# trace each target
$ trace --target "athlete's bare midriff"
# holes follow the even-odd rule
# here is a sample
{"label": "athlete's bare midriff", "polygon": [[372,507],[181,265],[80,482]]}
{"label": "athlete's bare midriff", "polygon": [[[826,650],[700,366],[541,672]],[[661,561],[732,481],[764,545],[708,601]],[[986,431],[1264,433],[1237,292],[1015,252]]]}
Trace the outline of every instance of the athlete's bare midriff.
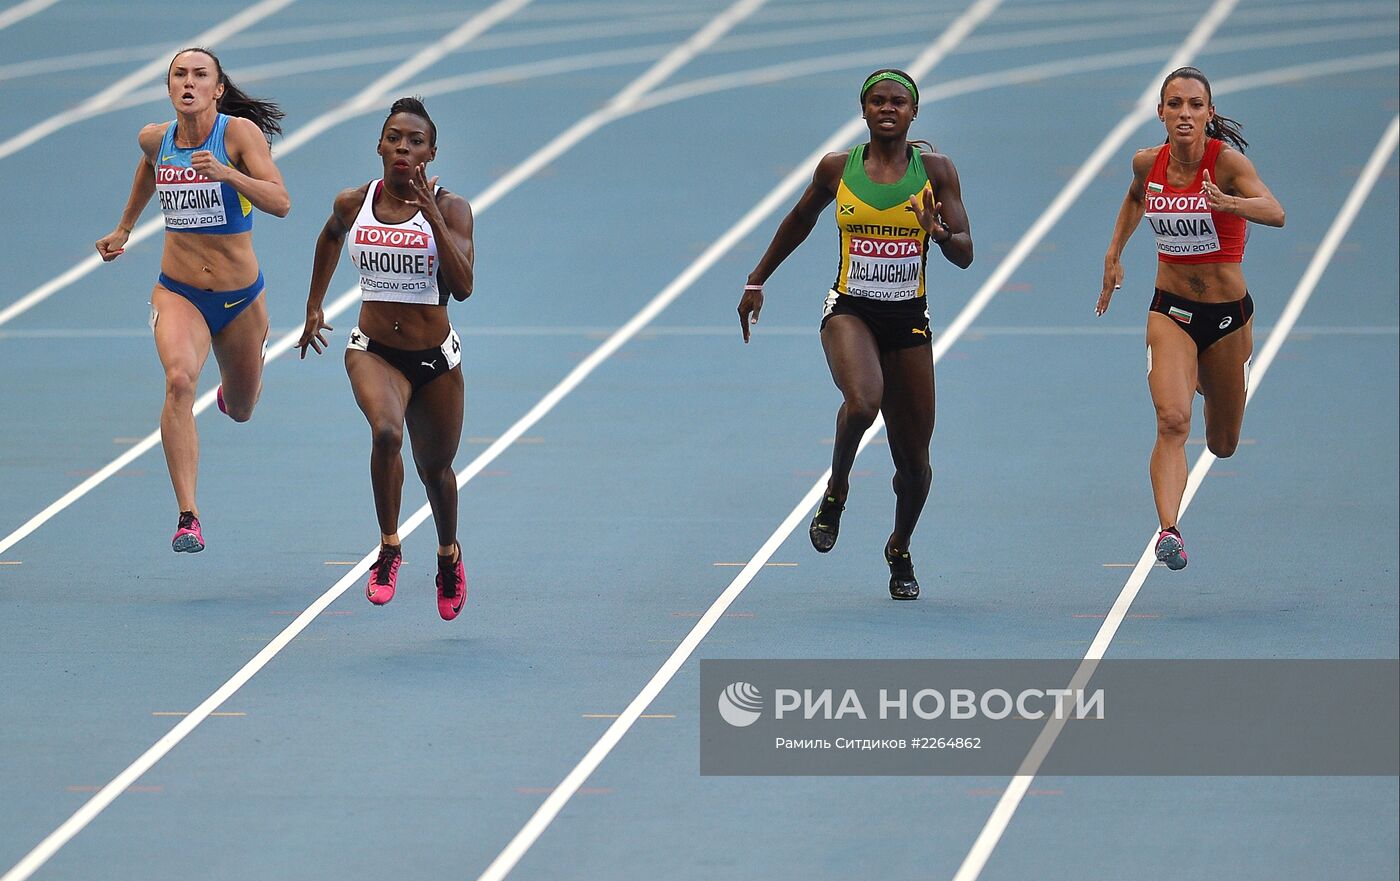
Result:
{"label": "athlete's bare midriff", "polygon": [[1248,291],[1240,263],[1204,263],[1190,264],[1170,263],[1159,261],[1155,284],[1158,288],[1188,299],[1209,303],[1231,302],[1242,299]]}
{"label": "athlete's bare midriff", "polygon": [[171,279],[205,290],[224,291],[238,290],[247,287],[256,281],[260,269],[252,245],[252,232],[217,235],[167,231],[160,270]]}

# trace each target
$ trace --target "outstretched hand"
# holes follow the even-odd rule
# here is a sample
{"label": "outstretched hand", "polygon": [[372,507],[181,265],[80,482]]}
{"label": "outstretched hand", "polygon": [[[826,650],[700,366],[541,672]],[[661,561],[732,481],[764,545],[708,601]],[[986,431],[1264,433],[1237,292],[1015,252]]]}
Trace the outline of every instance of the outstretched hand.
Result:
{"label": "outstretched hand", "polygon": [[1232,208],[1226,204],[1236,202],[1235,198],[1223,192],[1211,179],[1210,170],[1203,170],[1202,192],[1206,195],[1208,207],[1212,210],[1233,213]]}
{"label": "outstretched hand", "polygon": [[1107,310],[1114,292],[1120,289],[1124,275],[1121,263],[1117,260],[1106,260],[1101,291],[1095,307],[1095,316],[1102,316]]}
{"label": "outstretched hand", "polygon": [[934,193],[931,186],[926,185],[922,192],[909,196],[909,203],[922,229],[933,239],[940,242],[946,240],[947,227],[942,224],[939,214],[942,207],[941,201],[935,201]]}
{"label": "outstretched hand", "polygon": [[748,344],[750,337],[750,326],[758,323],[759,317],[763,304],[764,298],[761,290],[746,287],[738,306],[738,310],[744,342]]}
{"label": "outstretched hand", "polygon": [[419,164],[410,180],[412,196],[406,203],[419,209],[430,222],[442,222],[442,216],[437,204],[435,197],[436,188],[439,177],[427,178],[425,164]]}
{"label": "outstretched hand", "polygon": [[301,359],[305,358],[308,346],[314,349],[317,354],[322,354],[328,343],[322,331],[332,331],[333,327],[325,323],[323,312],[320,308],[308,311],[303,332],[297,344]]}

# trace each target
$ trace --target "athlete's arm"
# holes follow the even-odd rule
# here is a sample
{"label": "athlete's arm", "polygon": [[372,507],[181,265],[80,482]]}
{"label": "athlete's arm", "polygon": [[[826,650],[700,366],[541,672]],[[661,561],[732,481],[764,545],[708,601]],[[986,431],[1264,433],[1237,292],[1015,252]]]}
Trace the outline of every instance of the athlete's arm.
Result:
{"label": "athlete's arm", "polygon": [[[834,199],[847,156],[846,152],[828,153],[820,160],[810,183],[796,204],[780,223],[766,251],[756,267],[748,276],[747,286],[762,286],[777,268],[805,239],[815,226],[822,212]],[[744,341],[749,342],[750,324],[757,324],[763,303],[763,291],[746,289],[739,304],[738,309]]]}
{"label": "athlete's arm", "polygon": [[104,262],[110,262],[120,256],[132,230],[155,191],[155,178],[153,160],[164,134],[166,124],[153,124],[143,127],[137,138],[143,154],[135,172],[131,191],[118,224],[114,230],[96,241],[96,249]]}
{"label": "athlete's arm", "polygon": [[1250,160],[1237,150],[1225,149],[1219,154],[1216,164],[1217,181],[1213,181],[1208,171],[1203,175],[1203,189],[1211,209],[1241,216],[1249,221],[1275,227],[1284,227],[1285,213],[1282,206],[1260,179]]}
{"label": "athlete's arm", "polygon": [[252,121],[238,117],[230,117],[225,132],[225,147],[232,165],[225,165],[217,161],[210,151],[197,151],[191,155],[191,168],[212,180],[227,182],[259,210],[280,217],[285,217],[290,211],[290,199],[279,170],[273,161],[268,143],[260,129]]}
{"label": "athlete's arm", "polygon": [[973,248],[968,217],[961,196],[960,183],[954,164],[946,155],[935,154],[921,154],[929,180],[936,183],[937,193],[931,188],[916,196],[911,196],[911,204],[923,227],[938,246],[947,260],[964,270],[973,262]]}
{"label": "athlete's arm", "polygon": [[1122,252],[1131,236],[1140,224],[1145,212],[1145,184],[1159,148],[1146,148],[1136,152],[1132,160],[1133,178],[1116,219],[1112,237],[1104,261],[1104,271],[1101,291],[1095,309],[1095,314],[1100,316],[1106,312],[1114,292],[1120,288],[1123,280],[1123,271],[1120,260]]}
{"label": "athlete's arm", "polygon": [[410,202],[418,207],[431,227],[437,245],[439,264],[438,274],[440,284],[444,285],[455,299],[462,301],[471,295],[474,285],[474,247],[473,234],[474,220],[468,202],[461,196],[436,189],[438,177],[427,180],[425,166],[419,165],[412,179],[415,199]]}
{"label": "athlete's arm", "polygon": [[369,184],[345,190],[337,195],[330,215],[317,239],[306,309],[306,319],[303,332],[297,344],[303,360],[309,345],[320,355],[328,344],[321,331],[334,329],[324,322],[323,303],[341,253],[345,237],[361,204],[368,195]]}

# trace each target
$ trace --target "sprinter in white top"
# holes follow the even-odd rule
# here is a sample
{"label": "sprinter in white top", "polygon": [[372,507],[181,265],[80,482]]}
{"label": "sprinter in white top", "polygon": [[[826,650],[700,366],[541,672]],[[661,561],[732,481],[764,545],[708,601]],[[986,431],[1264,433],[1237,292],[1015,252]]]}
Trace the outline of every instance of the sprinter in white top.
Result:
{"label": "sprinter in white top", "polygon": [[457,486],[452,464],[458,449],[463,422],[464,396],[460,341],[447,318],[448,295],[464,301],[473,291],[473,218],[468,201],[437,186],[437,178],[427,179],[426,166],[436,155],[436,129],[419,99],[403,97],[393,104],[377,145],[384,166],[382,179],[341,192],[317,241],[303,336],[298,343],[303,359],[309,346],[319,354],[327,344],[322,306],[343,245],[349,237],[348,257],[360,275],[362,298],[359,323],[349,335],[345,361],[355,397],[372,431],[371,476],[382,547],[365,591],[370,602],[381,606],[393,598],[401,555],[398,525],[403,477],[401,446],[406,423],[415,464],[426,489],[438,534],[438,611],[445,620],[456,618],[466,599],[466,581],[457,534]]}

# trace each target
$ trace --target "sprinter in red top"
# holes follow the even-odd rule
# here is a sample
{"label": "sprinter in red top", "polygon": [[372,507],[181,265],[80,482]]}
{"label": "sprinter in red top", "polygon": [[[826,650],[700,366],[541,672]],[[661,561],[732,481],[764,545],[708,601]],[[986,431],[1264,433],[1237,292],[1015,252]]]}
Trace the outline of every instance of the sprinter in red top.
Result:
{"label": "sprinter in red top", "polygon": [[1203,393],[1207,446],[1219,458],[1231,457],[1238,443],[1244,410],[1252,345],[1252,303],[1241,268],[1249,221],[1282,228],[1285,212],[1241,151],[1247,145],[1236,122],[1216,114],[1207,78],[1197,68],[1183,67],[1166,76],[1157,111],[1166,128],[1166,144],[1137,151],[1132,160],[1134,177],[1119,211],[1107,254],[1096,314],[1102,315],[1124,279],[1120,258],[1127,241],[1145,216],[1155,235],[1159,259],[1155,287],[1147,322],[1148,384],[1157,415],[1157,435],[1149,466],[1160,525],[1155,556],[1176,571],[1188,562],[1177,519],[1188,476],[1185,443],[1189,436],[1194,392]]}

